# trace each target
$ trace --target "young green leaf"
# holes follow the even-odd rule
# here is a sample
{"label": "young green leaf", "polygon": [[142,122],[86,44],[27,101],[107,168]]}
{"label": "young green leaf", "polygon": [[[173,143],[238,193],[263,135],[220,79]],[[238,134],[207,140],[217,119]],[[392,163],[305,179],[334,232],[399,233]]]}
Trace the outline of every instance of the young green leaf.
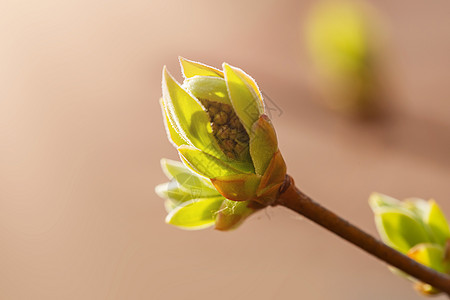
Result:
{"label": "young green leaf", "polygon": [[440,208],[434,200],[429,200],[429,208],[428,213],[424,221],[429,227],[433,233],[437,241],[441,245],[445,245],[448,240],[450,240],[450,231],[448,223],[443,213]]}
{"label": "young green leaf", "polygon": [[177,202],[182,202],[194,199],[199,199],[203,198],[216,197],[221,195],[215,189],[207,188],[201,185],[195,185],[191,184],[187,185],[184,185],[176,181],[172,181],[155,186],[155,190],[158,195],[163,198],[173,199]]}
{"label": "young green leaf", "polygon": [[193,147],[186,146],[182,146],[178,148],[179,153],[182,160],[197,173],[208,178],[212,178],[237,174],[241,173],[240,172],[221,160],[200,150]]}
{"label": "young green leaf", "polygon": [[167,135],[172,144],[177,147],[183,145],[188,145],[188,141],[185,140],[177,129],[173,124],[173,121],[170,120],[169,115],[169,114],[162,98],[160,100],[160,104],[162,111],[163,115],[164,123],[166,130]]}
{"label": "young green leaf", "polygon": [[398,208],[403,206],[402,202],[394,198],[380,193],[375,193],[375,192],[370,195],[369,200],[369,204],[374,212],[379,208],[388,207]]}
{"label": "young green leaf", "polygon": [[196,199],[185,202],[180,205],[176,207],[167,215],[166,220],[167,223],[185,229],[193,230],[206,228],[214,224],[217,212],[220,208],[224,199],[223,197],[217,197],[213,198]]}
{"label": "young green leaf", "polygon": [[260,115],[264,113],[264,107],[257,92],[247,83],[247,79],[241,74],[244,72],[225,63],[224,62],[223,67],[229,96],[233,105],[235,112],[241,121],[249,136],[252,137],[251,127],[259,119]]}
{"label": "young green leaf", "polygon": [[415,260],[420,263],[425,265],[439,272],[446,273],[450,271],[450,263],[444,261],[444,248],[436,244],[423,243],[417,245],[409,250],[407,254],[409,257]]}
{"label": "young green leaf", "polygon": [[179,57],[179,59],[183,75],[186,79],[195,76],[199,75],[202,76],[207,76],[224,77],[222,71],[204,64],[183,58],[184,57]]}
{"label": "young green leaf", "polygon": [[205,188],[215,190],[215,189],[209,180],[203,177],[198,175],[194,172],[185,166],[183,163],[176,161],[168,159],[161,159],[161,166],[163,171],[169,179],[175,179],[179,184],[184,186],[188,188],[192,186],[196,186],[200,185]]}
{"label": "young green leaf", "polygon": [[191,144],[199,149],[204,149],[204,151],[217,157],[225,159],[225,156],[218,146],[217,142],[212,134],[212,130],[208,114],[203,109],[196,99],[183,89],[170,75],[164,67],[163,76],[163,94],[164,104],[169,114],[169,119],[175,123],[179,133],[185,140],[189,140]]}
{"label": "young green leaf", "polygon": [[375,219],[378,230],[384,242],[400,252],[405,253],[417,244],[431,242],[422,222],[416,219],[413,215],[401,210],[393,208],[384,208],[375,211]]}

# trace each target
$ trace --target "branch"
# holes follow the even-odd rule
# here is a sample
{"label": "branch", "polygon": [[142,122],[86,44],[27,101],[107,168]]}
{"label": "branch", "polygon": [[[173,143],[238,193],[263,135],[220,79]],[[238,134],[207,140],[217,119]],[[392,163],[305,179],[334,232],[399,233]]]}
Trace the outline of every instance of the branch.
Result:
{"label": "branch", "polygon": [[417,279],[421,281],[429,284],[450,296],[450,276],[436,271],[417,262],[379,241],[322,206],[314,201],[295,187],[293,180],[288,174],[284,186],[281,188],[279,197],[274,205],[280,205],[288,208],[307,218],[344,239],[349,242],[390,265],[399,269]]}

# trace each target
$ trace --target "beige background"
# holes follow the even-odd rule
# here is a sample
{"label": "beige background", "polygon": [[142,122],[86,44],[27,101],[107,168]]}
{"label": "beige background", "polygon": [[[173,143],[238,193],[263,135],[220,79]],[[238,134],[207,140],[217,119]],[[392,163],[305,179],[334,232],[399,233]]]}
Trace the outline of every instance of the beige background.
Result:
{"label": "beige background", "polygon": [[391,274],[384,265],[318,227],[281,208],[270,208],[251,219],[237,231],[226,233],[212,231],[185,232],[164,224],[165,212],[161,200],[154,193],[154,186],[165,180],[159,166],[160,157],[176,158],[176,152],[165,138],[159,106],[161,69],[164,64],[180,78],[177,59],[179,55],[218,66],[225,61],[243,68],[257,79],[260,86],[281,109],[282,114],[273,116],[282,150],[291,174],[302,189],[319,201],[375,235],[375,230],[367,200],[371,191],[380,191],[400,198],[410,196],[435,197],[450,217],[450,55],[450,2],[445,0],[423,1],[373,1],[391,31],[390,45],[386,52],[386,76],[392,87],[388,98],[393,120],[383,124],[363,124],[347,120],[319,105],[309,80],[308,61],[300,36],[302,23],[313,1],[123,1],[44,1],[5,0],[0,4],[0,299],[369,299],[423,299],[410,288],[408,282]]}

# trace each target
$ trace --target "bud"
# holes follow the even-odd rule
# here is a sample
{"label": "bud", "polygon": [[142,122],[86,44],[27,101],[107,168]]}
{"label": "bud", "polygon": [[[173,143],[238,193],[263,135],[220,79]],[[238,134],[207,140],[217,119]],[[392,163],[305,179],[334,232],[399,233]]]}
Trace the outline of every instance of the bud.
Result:
{"label": "bud", "polygon": [[[171,206],[168,218],[169,223],[183,227],[180,216],[184,210],[191,214],[195,207],[198,213],[202,208],[206,218],[203,225],[190,226],[190,228],[202,228],[207,225],[216,225],[216,229],[227,230],[237,227],[250,214],[273,203],[277,198],[279,189],[286,177],[286,166],[279,150],[275,131],[269,119],[265,114],[263,98],[255,81],[242,70],[223,63],[223,71],[199,63],[180,58],[182,70],[185,79],[182,85],[178,84],[164,67],[162,84],[163,96],[161,102],[168,137],[177,149],[181,160],[192,176],[208,183],[206,188],[203,183],[197,187],[215,190],[215,196],[208,195],[207,199],[215,198],[202,206],[198,204],[202,198],[186,196],[186,187],[182,193],[178,187],[170,193],[168,184],[157,186],[157,193],[172,202],[179,201]],[[179,202],[180,192],[187,200]],[[168,165],[166,159],[162,165]],[[176,214],[176,222],[172,220]],[[175,176],[169,174],[172,180]]]}
{"label": "bud", "polygon": [[380,107],[384,84],[381,80],[382,76],[378,61],[383,45],[382,21],[373,8],[360,1],[332,1],[327,0],[316,2],[306,19],[305,30],[305,43],[310,54],[314,77],[314,83],[326,105],[333,109],[348,115],[362,117],[375,115]]}
{"label": "bud", "polygon": [[[449,244],[450,242],[450,231],[448,223],[440,208],[434,200],[426,201],[422,199],[414,198],[407,199],[403,202],[382,194],[373,193],[369,200],[370,205],[374,213],[376,225],[379,233],[384,243],[422,264],[442,273],[450,274]],[[413,278],[409,277],[407,278],[415,282],[415,289],[424,294],[430,295],[439,293],[438,290],[427,284],[420,282]],[[408,276],[393,268],[392,268],[395,273]]]}

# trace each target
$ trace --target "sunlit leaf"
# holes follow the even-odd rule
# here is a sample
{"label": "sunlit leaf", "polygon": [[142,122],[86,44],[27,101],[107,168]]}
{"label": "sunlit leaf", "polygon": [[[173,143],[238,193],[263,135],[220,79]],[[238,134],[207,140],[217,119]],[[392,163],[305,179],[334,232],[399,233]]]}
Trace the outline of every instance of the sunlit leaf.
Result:
{"label": "sunlit leaf", "polygon": [[375,219],[378,230],[384,242],[402,253],[406,253],[411,248],[418,244],[431,242],[422,222],[416,219],[413,214],[408,214],[407,212],[393,208],[384,208],[375,211]]}
{"label": "sunlit leaf", "polygon": [[171,181],[166,183],[160,184],[155,187],[155,193],[162,198],[175,200],[173,201],[177,202],[183,202],[192,199],[196,197],[189,197],[180,187],[175,185],[171,185]]}
{"label": "sunlit leaf", "polygon": [[155,190],[158,195],[163,198],[175,200],[177,202],[182,202],[187,201],[193,199],[207,198],[211,197],[220,196],[220,194],[217,190],[205,187],[201,185],[183,185],[173,179],[172,181],[158,185]]}
{"label": "sunlit leaf", "polygon": [[188,143],[180,134],[177,130],[173,125],[171,120],[169,119],[169,115],[165,105],[163,99],[160,99],[160,103],[162,110],[163,116],[166,132],[168,136],[170,141],[177,147],[183,145],[187,145]]}
{"label": "sunlit leaf", "polygon": [[247,78],[242,75],[243,71],[224,63],[223,67],[228,90],[228,93],[236,113],[250,137],[252,136],[251,127],[259,119],[260,115],[264,113],[264,107],[257,92],[253,88],[247,81]]}
{"label": "sunlit leaf", "polygon": [[212,178],[237,174],[241,173],[240,172],[221,160],[216,158],[215,157],[195,148],[187,146],[182,146],[178,148],[181,159],[192,169],[199,174],[208,178]]}
{"label": "sunlit leaf", "polygon": [[379,208],[388,207],[396,208],[401,207],[403,207],[403,203],[400,201],[392,197],[379,193],[372,193],[369,199],[369,203],[371,207],[374,211]]}
{"label": "sunlit leaf", "polygon": [[198,229],[202,229],[214,225],[215,220],[217,213],[221,206],[224,199],[221,197],[212,198],[196,199],[185,202],[180,205],[176,207],[168,214],[166,218],[166,222],[172,225],[177,226],[184,229],[189,229],[193,230]]}
{"label": "sunlit leaf", "polygon": [[435,270],[443,273],[447,273],[450,269],[450,263],[444,261],[444,248],[436,244],[431,244],[423,243],[417,245],[409,250],[407,253],[408,256],[413,259],[420,263],[425,265]]}
{"label": "sunlit leaf", "polygon": [[222,71],[207,65],[197,62],[180,57],[179,58],[179,59],[183,75],[186,78],[190,78],[194,76],[200,75],[201,76],[207,76],[224,77]]}
{"label": "sunlit leaf", "polygon": [[204,177],[200,176],[184,165],[183,163],[176,161],[168,159],[161,159],[161,165],[163,171],[169,179],[175,179],[179,184],[187,187],[200,185],[203,187],[215,190],[209,179],[205,179]]}
{"label": "sunlit leaf", "polygon": [[440,208],[434,200],[429,200],[429,211],[427,216],[424,221],[429,226],[435,237],[437,241],[440,245],[445,245],[446,241],[450,239],[450,231],[448,223],[443,213]]}
{"label": "sunlit leaf", "polygon": [[183,89],[170,75],[164,67],[163,76],[163,94],[164,104],[170,115],[169,118],[175,122],[177,130],[184,139],[189,141],[194,146],[204,151],[217,157],[225,159],[225,156],[219,147],[213,135],[208,114],[203,109],[196,99]]}

